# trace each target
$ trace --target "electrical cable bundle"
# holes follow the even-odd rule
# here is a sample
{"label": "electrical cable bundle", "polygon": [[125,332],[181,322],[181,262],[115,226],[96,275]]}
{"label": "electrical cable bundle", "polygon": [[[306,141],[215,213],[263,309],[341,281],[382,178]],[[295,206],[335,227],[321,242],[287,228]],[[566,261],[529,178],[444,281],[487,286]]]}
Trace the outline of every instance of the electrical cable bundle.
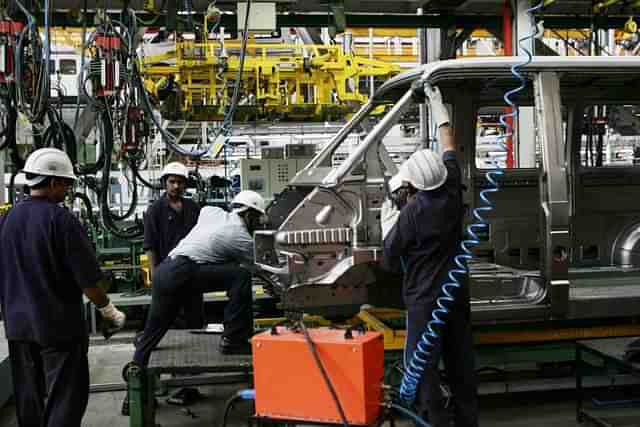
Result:
{"label": "electrical cable bundle", "polygon": [[107,113],[103,112],[98,118],[98,124],[100,125],[105,152],[99,196],[102,222],[103,226],[117,237],[125,239],[133,239],[142,237],[143,231],[141,224],[136,223],[134,226],[124,229],[119,229],[115,222],[127,218],[133,214],[137,205],[138,197],[137,186],[134,175],[132,184],[133,190],[131,204],[126,214],[121,216],[114,214],[109,207],[110,174],[112,161],[113,143],[113,135],[112,124]]}
{"label": "electrical cable bundle", "polygon": [[[49,0],[44,0],[44,44],[42,44],[35,19],[19,0],[15,2],[25,15],[28,22],[18,38],[15,54],[16,96],[18,109],[32,122],[38,122],[42,120],[47,110],[47,103],[50,93],[50,48],[49,17],[50,11]],[[26,52],[31,54],[32,66],[28,73],[24,69]],[[27,92],[29,88],[25,88],[25,83],[31,83],[32,93]],[[29,45],[24,45],[28,39]],[[31,99],[32,104],[28,103]]]}

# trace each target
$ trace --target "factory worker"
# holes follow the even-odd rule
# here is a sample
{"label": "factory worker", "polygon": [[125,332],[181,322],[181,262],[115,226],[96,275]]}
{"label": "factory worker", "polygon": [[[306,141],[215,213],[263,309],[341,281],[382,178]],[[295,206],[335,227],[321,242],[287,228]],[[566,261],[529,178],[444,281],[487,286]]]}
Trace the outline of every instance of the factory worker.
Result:
{"label": "factory worker", "polygon": [[225,290],[229,299],[224,311],[224,329],[218,350],[224,354],[248,353],[250,349],[249,339],[253,332],[251,273],[254,264],[253,233],[259,226],[265,214],[265,201],[260,195],[252,191],[242,191],[232,200],[230,213],[216,207],[202,207],[197,224],[156,269],[153,279],[152,304],[143,335],[137,341],[133,363],[143,367],[147,365],[151,353],[168,330],[183,302],[194,294]]}
{"label": "factory worker", "polygon": [[94,249],[78,219],[68,210],[60,206],[68,190],[76,179],[70,159],[63,151],[51,147],[34,151],[28,158],[24,168],[31,195],[16,205],[0,219],[0,305],[8,342],[18,423],[22,426],[57,427],[79,427],[87,405],[89,392],[88,337],[83,302],[83,294],[97,307],[112,333],[125,325],[125,315],[114,307],[98,284],[102,277]]}
{"label": "factory worker", "polygon": [[[460,244],[463,232],[462,174],[456,158],[456,146],[450,125],[449,115],[438,89],[426,84],[425,90],[439,133],[439,141],[443,151],[442,156],[429,149],[417,151],[401,166],[397,176],[403,182],[400,191],[406,193],[406,202],[399,212],[396,206],[384,205],[381,214],[384,238],[384,257],[389,269],[404,273],[403,296],[407,310],[406,362],[410,360],[434,310],[443,284],[449,281],[448,272],[455,267],[454,257],[461,253]],[[461,288],[455,291],[455,302],[450,304],[445,326],[439,328],[439,334],[417,391],[416,406],[418,413],[434,427],[450,426],[450,420],[445,406],[438,366],[442,358],[452,396],[454,426],[459,427],[474,427],[478,425],[477,386],[472,345],[468,281],[463,277]]]}

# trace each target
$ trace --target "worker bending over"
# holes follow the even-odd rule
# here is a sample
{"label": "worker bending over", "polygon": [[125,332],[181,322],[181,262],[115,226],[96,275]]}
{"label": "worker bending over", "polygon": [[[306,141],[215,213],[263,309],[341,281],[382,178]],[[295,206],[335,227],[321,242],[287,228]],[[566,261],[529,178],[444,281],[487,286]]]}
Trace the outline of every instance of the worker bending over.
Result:
{"label": "worker bending over", "polygon": [[[172,162],[165,166],[161,175],[161,181],[166,190],[164,194],[150,206],[145,215],[144,222],[144,242],[143,247],[148,257],[150,269],[150,278],[152,278],[157,267],[187,234],[192,230],[198,219],[200,208],[196,202],[183,196],[188,178],[188,170],[184,165],[178,162]],[[193,293],[191,301],[185,301],[183,317],[185,327],[191,329],[203,327],[204,322],[202,293]]]}
{"label": "worker bending over", "polygon": [[18,425],[45,427],[79,427],[87,405],[89,392],[88,341],[82,294],[98,307],[104,320],[110,323],[111,332],[124,327],[125,315],[114,307],[103,290],[96,286],[102,277],[93,247],[80,223],[72,213],[59,205],[76,179],[70,159],[63,151],[52,148],[43,148],[35,151],[28,157],[24,169],[32,194],[0,218],[0,302],[9,348]]}
{"label": "worker bending over", "polygon": [[263,197],[252,191],[242,191],[233,200],[231,213],[216,207],[203,207],[196,225],[159,266],[154,272],[151,308],[144,332],[137,342],[133,362],[140,366],[147,366],[151,353],[164,336],[176,316],[181,305],[195,293],[226,290],[229,299],[224,312],[224,328],[219,349],[222,354],[245,353],[250,351],[249,339],[253,332],[251,273],[254,261],[253,250],[253,234],[265,213],[265,203]]}
{"label": "worker bending over", "polygon": [[[443,149],[442,157],[430,150],[421,150],[413,154],[401,167],[397,176],[402,180],[399,199],[400,211],[385,203],[382,215],[385,260],[394,271],[404,270],[403,296],[407,309],[407,331],[405,359],[408,364],[434,311],[443,284],[450,281],[447,273],[455,268],[454,259],[459,253],[463,230],[462,176],[456,157],[456,147],[450,126],[449,116],[438,89],[426,84],[425,91],[440,134],[439,142]],[[417,392],[416,407],[419,415],[430,422],[433,427],[450,426],[441,387],[438,365],[442,357],[454,407],[454,426],[459,427],[474,427],[478,425],[477,406],[477,386],[472,345],[469,288],[465,277],[460,279],[462,287],[454,291],[455,302],[449,304],[444,326],[439,328],[439,337],[436,341]]]}

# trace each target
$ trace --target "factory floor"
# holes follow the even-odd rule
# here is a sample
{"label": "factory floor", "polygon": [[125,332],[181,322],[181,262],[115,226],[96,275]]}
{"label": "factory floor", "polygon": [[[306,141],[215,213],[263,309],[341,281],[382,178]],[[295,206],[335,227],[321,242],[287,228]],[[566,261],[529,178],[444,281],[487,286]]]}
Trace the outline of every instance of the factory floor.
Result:
{"label": "factory floor", "polygon": [[[480,422],[481,426],[506,427],[542,426],[547,427],[569,427],[581,425],[575,421],[575,405],[572,392],[565,392],[524,393],[508,395],[489,395],[480,397]],[[242,384],[232,385],[227,384],[216,386],[199,386],[199,390],[205,397],[200,401],[189,406],[187,412],[184,407],[168,405],[163,397],[159,398],[160,405],[157,412],[156,420],[162,427],[181,426],[220,426],[225,402],[235,391],[246,386]],[[92,384],[110,384],[122,382],[120,375],[122,366],[131,359],[133,347],[128,336],[120,336],[117,341],[105,343],[99,338],[92,339],[90,350],[90,368]],[[124,392],[95,392],[90,395],[89,404],[84,418],[83,427],[125,427],[129,425],[129,418],[119,415]],[[244,402],[235,406],[229,425],[234,426],[245,426],[250,407]],[[15,416],[15,409],[12,403],[7,403],[0,411],[0,427],[17,427]],[[399,425],[413,425],[404,420]]]}

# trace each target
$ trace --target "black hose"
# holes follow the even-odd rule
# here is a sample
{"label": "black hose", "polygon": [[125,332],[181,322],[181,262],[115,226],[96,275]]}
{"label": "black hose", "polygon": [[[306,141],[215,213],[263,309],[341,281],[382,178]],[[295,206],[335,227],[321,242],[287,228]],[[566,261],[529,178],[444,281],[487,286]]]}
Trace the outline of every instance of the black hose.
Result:
{"label": "black hose", "polygon": [[391,403],[392,408],[405,415],[410,417],[412,419],[421,427],[431,427],[431,424],[428,423],[414,412],[400,405]]}
{"label": "black hose", "polygon": [[239,395],[234,395],[226,402],[223,417],[221,423],[221,427],[226,427],[227,423],[228,417],[232,409],[235,402],[242,399]]}
{"label": "black hose", "polygon": [[244,389],[246,390],[241,390],[235,393],[232,397],[228,399],[225,405],[225,409],[221,423],[221,427],[226,427],[228,419],[230,413],[233,408],[234,403],[239,400],[255,400],[255,389]]}
{"label": "black hose", "polygon": [[8,119],[7,126],[4,131],[5,135],[5,138],[9,152],[10,159],[17,171],[21,170],[24,167],[25,161],[20,155],[16,138],[16,129],[18,117],[18,113],[15,102],[15,88],[9,88],[11,98],[7,104],[6,104],[8,112]]}
{"label": "black hose", "polygon": [[11,119],[12,102],[11,98],[7,97],[2,97],[0,101],[4,104],[7,115],[6,120],[6,124],[5,128],[0,131],[0,137],[3,141],[0,145],[0,152],[11,145],[11,140],[9,137],[9,129],[11,126],[15,127],[15,121]]}
{"label": "black hose", "polygon": [[[106,109],[98,118],[98,123],[102,124],[101,133],[105,152],[100,194],[101,206],[101,214],[103,225],[107,230],[117,237],[128,240],[142,237],[143,233],[143,229],[139,223],[134,226],[127,229],[119,229],[113,220],[116,218],[122,218],[115,215],[110,211],[108,198],[109,192],[110,180],[111,158],[113,150],[113,129]],[[132,206],[129,210],[134,210],[137,203],[137,191],[134,190],[134,196],[135,200],[132,200]],[[136,185],[134,177],[134,189]]]}
{"label": "black hose", "polygon": [[20,169],[16,169],[12,174],[10,178],[8,189],[9,201],[10,204],[13,205],[15,204],[15,179]]}
{"label": "black hose", "polygon": [[77,162],[77,153],[76,140],[73,131],[69,125],[65,123],[61,116],[53,110],[48,112],[50,124],[45,131],[42,139],[44,147],[54,147],[65,151],[69,157],[74,166]]}
{"label": "black hose", "polygon": [[[83,23],[81,35],[81,44],[82,46],[80,54],[80,71],[78,79],[79,80],[78,85],[79,87],[83,82],[84,71],[85,61],[85,55],[86,33],[88,17],[87,18],[88,4],[88,0],[84,0],[83,7],[82,17]],[[75,132],[79,120],[80,108],[80,100],[81,92],[78,88],[78,93],[76,101],[76,106],[74,116],[73,129]]]}
{"label": "black hose", "polygon": [[77,198],[84,204],[87,215],[90,222],[97,229],[99,226],[97,219],[93,214],[93,208],[91,202],[89,198],[85,193],[75,192],[72,197],[72,201]]}
{"label": "black hose", "polygon": [[314,358],[316,364],[330,393],[338,411],[344,427],[350,427],[343,408],[340,402],[335,389],[323,365],[314,343],[310,336],[308,331],[302,320],[299,324],[305,338],[308,347]]}
{"label": "black hose", "polygon": [[163,189],[162,185],[155,185],[143,178],[139,171],[139,167],[133,159],[129,161],[129,166],[131,169],[137,180],[139,181],[145,186],[153,190],[161,190]]}

